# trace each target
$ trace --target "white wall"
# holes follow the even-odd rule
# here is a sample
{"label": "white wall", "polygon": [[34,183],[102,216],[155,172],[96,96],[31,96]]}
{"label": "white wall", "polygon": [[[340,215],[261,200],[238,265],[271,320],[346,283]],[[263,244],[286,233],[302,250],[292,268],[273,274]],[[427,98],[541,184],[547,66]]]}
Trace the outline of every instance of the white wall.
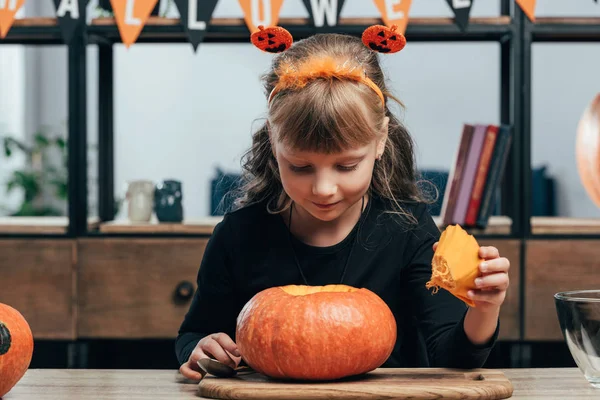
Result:
{"label": "white wall", "polygon": [[[135,44],[128,50],[120,45],[115,46],[115,192],[121,196],[128,180],[177,178],[183,181],[185,217],[205,216],[209,211],[209,182],[218,166],[230,171],[239,171],[239,158],[250,142],[250,134],[264,116],[265,102],[258,76],[268,68],[271,56],[254,49],[250,44],[203,44],[195,55],[190,44],[164,45]],[[410,43],[402,53],[381,57],[392,87],[408,107],[402,118],[416,138],[419,166],[423,168],[450,168],[463,122],[499,123],[499,46],[493,43]],[[592,68],[600,63],[600,44],[536,44],[533,53],[533,165],[547,163],[551,174],[556,177],[559,190],[559,213],[570,216],[598,216],[598,211],[587,198],[578,179],[573,153],[575,126],[586,104],[600,88]],[[43,86],[40,90],[42,119],[57,121],[66,120],[66,88],[66,63],[66,54],[45,53]],[[540,0],[538,4],[538,15],[600,16],[600,5],[588,0],[567,5],[559,0]],[[88,53],[89,138],[95,144],[97,132],[96,102],[97,98],[96,51],[91,47]],[[413,1],[412,16],[452,16],[445,0]],[[377,10],[372,1],[347,0],[342,16],[377,16]],[[215,17],[242,17],[238,0],[220,0],[215,13]],[[499,14],[499,1],[479,0],[474,3],[472,16],[494,16]],[[307,15],[301,0],[286,0],[281,13],[283,17]],[[560,148],[560,157],[553,152]]]}
{"label": "white wall", "polygon": [[[25,113],[26,95],[25,87],[26,81],[26,55],[22,46],[14,45],[1,45],[0,50],[0,138],[7,136],[20,140],[25,139],[27,122]],[[15,190],[8,194],[6,190],[6,183],[11,177],[14,170],[22,167],[25,162],[25,157],[17,152],[9,158],[5,158],[3,146],[0,146],[0,216],[17,210],[22,198],[22,194]],[[17,17],[22,17],[26,14],[24,8],[17,13]]]}
{"label": "white wall", "polygon": [[[25,76],[23,72],[25,57],[23,50],[17,46],[1,46],[0,51],[0,138],[10,136],[18,140],[22,140],[25,134],[24,89]],[[24,157],[16,152],[12,157],[6,158],[4,154],[4,148],[0,145],[0,215],[15,211],[22,197],[21,193],[14,191],[8,194],[5,189],[5,182],[10,179],[14,170],[21,167],[24,163]]]}

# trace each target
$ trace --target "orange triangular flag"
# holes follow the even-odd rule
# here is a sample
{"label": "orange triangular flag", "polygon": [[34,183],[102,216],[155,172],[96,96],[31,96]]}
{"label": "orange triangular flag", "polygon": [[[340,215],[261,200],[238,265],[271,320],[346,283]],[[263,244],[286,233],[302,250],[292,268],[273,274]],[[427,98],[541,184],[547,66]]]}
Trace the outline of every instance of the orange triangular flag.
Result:
{"label": "orange triangular flag", "polygon": [[530,21],[535,22],[535,14],[536,0],[516,0],[516,2],[530,20]]}
{"label": "orange triangular flag", "polygon": [[411,6],[412,0],[373,0],[381,14],[384,24],[389,27],[396,24],[398,28],[397,30],[404,35],[409,17],[409,10]]}
{"label": "orange triangular flag", "polygon": [[260,24],[266,27],[270,26],[274,26],[278,24],[280,10],[284,0],[238,0],[243,11],[245,21],[250,33],[257,31]]}
{"label": "orange triangular flag", "polygon": [[8,33],[14,21],[15,16],[18,11],[24,4],[25,0],[5,0],[0,2],[0,38],[4,39]]}
{"label": "orange triangular flag", "polygon": [[110,0],[111,4],[120,33],[122,41],[128,49],[135,41],[136,41],[148,19],[158,0]]}

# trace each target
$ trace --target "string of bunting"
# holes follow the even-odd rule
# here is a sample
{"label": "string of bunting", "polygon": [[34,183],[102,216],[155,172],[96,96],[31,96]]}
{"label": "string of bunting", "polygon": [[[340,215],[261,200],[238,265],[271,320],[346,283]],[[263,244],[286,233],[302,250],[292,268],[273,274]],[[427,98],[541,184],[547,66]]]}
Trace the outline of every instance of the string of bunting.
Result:
{"label": "string of bunting", "polygon": [[[153,10],[157,7],[159,0],[109,0],[123,44],[129,47],[137,41]],[[219,0],[174,0],[180,15],[181,21],[189,40],[195,52],[203,40],[213,13]],[[268,26],[277,25],[284,0],[237,0],[244,16],[244,20],[250,32],[255,32],[259,25]],[[55,7],[57,20],[65,43],[69,43],[76,34],[80,34],[85,27],[84,12],[89,0],[52,0]],[[310,23],[318,30],[329,30],[337,25],[346,0],[301,0],[309,13]],[[398,31],[404,34],[409,20],[409,13],[413,0],[373,0],[384,24],[389,27],[396,25]],[[38,2],[47,0],[0,0],[0,40],[6,37],[14,22],[17,13],[26,1]],[[465,31],[468,27],[471,10],[474,0],[445,0],[454,14],[454,21],[461,31]],[[531,22],[535,22],[535,14],[536,0],[514,0]]]}

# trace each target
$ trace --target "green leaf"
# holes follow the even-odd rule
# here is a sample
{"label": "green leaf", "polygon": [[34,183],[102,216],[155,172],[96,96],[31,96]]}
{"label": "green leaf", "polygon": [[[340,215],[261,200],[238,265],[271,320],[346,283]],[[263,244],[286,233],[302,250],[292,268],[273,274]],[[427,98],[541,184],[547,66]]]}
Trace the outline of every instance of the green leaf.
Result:
{"label": "green leaf", "polygon": [[13,172],[13,178],[17,183],[24,191],[25,200],[30,201],[35,199],[40,192],[40,185],[38,181],[37,177],[33,172],[18,171],[18,170]]}
{"label": "green leaf", "polygon": [[13,191],[13,190],[19,186],[19,182],[14,179],[12,179],[7,182],[6,191],[7,195],[8,194]]}
{"label": "green leaf", "polygon": [[43,134],[41,133],[37,133],[34,138],[35,144],[40,147],[43,148],[48,146],[49,145],[49,141],[47,137]]}
{"label": "green leaf", "polygon": [[25,153],[28,154],[31,150],[27,147],[25,143],[19,141],[11,137],[8,137],[4,138],[4,145],[6,149],[8,147],[10,151],[16,146],[20,150]]}
{"label": "green leaf", "polygon": [[49,183],[55,187],[56,191],[56,195],[61,199],[66,199],[67,195],[68,187],[66,180],[54,178],[50,179]]}
{"label": "green leaf", "polygon": [[5,155],[7,158],[11,156],[12,155],[12,151],[10,147],[9,143],[5,138],[3,142],[4,147],[4,151]]}
{"label": "green leaf", "polygon": [[62,150],[64,150],[66,147],[66,143],[65,139],[59,137],[59,138],[56,139],[56,145]]}

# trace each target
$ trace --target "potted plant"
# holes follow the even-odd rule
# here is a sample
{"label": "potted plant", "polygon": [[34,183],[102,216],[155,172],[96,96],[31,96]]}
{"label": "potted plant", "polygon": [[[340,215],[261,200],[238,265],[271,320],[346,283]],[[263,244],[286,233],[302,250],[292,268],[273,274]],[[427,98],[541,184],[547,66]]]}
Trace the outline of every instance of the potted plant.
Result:
{"label": "potted plant", "polygon": [[[6,183],[6,192],[9,193],[20,188],[23,193],[23,200],[18,209],[8,213],[12,216],[61,216],[66,214],[67,184],[67,155],[66,140],[61,136],[50,137],[41,132],[37,132],[29,144],[11,137],[2,137],[2,143],[5,157],[9,158],[17,152],[23,153],[27,159],[24,167],[14,170]],[[51,151],[56,152],[56,156],[51,158]]]}

